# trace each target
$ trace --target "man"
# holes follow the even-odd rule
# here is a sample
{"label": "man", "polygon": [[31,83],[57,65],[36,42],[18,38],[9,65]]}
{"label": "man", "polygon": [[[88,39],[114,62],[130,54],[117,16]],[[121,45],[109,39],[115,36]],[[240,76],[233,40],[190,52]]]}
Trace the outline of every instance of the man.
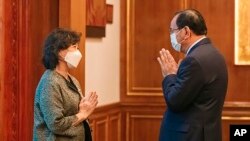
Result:
{"label": "man", "polygon": [[206,36],[207,32],[205,21],[202,16],[197,10],[189,9],[176,13],[172,20],[170,27],[170,36],[172,45],[175,50],[184,53],[186,56],[181,63],[177,64],[171,54],[167,50],[163,49],[160,51],[160,55],[157,59],[161,67],[162,73],[164,77],[162,84],[164,96],[168,108],[164,115],[160,131],[159,141],[222,141],[221,126],[221,115],[227,89],[228,77],[226,64],[223,57]]}

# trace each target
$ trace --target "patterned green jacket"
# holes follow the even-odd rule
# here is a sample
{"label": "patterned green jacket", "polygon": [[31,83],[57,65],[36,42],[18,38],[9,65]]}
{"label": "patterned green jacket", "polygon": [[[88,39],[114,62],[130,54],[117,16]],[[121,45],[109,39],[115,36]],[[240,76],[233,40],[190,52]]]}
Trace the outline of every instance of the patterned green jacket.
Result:
{"label": "patterned green jacket", "polygon": [[55,71],[51,70],[46,70],[43,75],[37,87],[36,92],[34,103],[34,122],[33,137],[33,141],[85,141],[85,133],[83,124],[79,124],[77,127],[72,126],[72,122],[77,119],[76,118],[75,114],[78,113],[78,107],[82,94],[79,83],[73,76],[69,76],[76,87],[72,87],[72,84],[61,75]]}

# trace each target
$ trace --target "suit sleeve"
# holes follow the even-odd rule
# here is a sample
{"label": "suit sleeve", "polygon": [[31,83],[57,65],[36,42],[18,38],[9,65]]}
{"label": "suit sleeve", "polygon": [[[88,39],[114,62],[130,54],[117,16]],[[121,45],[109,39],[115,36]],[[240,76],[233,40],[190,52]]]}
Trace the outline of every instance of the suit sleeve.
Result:
{"label": "suit sleeve", "polygon": [[54,134],[70,136],[76,136],[76,132],[73,130],[77,130],[77,127],[72,126],[72,122],[77,119],[75,115],[69,116],[64,116],[63,111],[63,99],[62,101],[60,90],[56,87],[54,83],[48,82],[47,86],[46,87],[43,91],[40,97],[40,102],[39,100],[41,110],[44,117],[45,122],[48,127]]}
{"label": "suit sleeve", "polygon": [[169,109],[173,111],[178,112],[185,110],[193,101],[197,96],[202,88],[205,80],[202,69],[200,65],[195,59],[191,57],[187,57],[187,58],[183,60],[180,66],[176,75],[169,75],[165,77],[162,84],[163,89],[164,97]]}

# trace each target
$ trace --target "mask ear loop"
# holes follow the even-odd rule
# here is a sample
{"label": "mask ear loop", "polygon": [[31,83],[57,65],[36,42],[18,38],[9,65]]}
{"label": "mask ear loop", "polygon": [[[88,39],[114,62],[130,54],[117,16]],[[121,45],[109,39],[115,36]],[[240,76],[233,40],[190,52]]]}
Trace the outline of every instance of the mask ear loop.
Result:
{"label": "mask ear loop", "polygon": [[[184,27],[180,29],[176,35],[180,33],[181,31],[182,30],[186,28]],[[180,44],[187,39],[185,39],[185,38],[178,43]]]}

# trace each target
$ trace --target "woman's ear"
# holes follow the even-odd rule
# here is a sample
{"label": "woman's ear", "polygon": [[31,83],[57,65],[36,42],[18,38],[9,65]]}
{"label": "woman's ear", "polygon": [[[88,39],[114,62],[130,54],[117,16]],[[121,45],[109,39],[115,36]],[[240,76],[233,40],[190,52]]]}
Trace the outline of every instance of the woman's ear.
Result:
{"label": "woman's ear", "polygon": [[64,60],[64,59],[66,55],[66,50],[60,50],[58,53],[58,59],[60,60]]}

